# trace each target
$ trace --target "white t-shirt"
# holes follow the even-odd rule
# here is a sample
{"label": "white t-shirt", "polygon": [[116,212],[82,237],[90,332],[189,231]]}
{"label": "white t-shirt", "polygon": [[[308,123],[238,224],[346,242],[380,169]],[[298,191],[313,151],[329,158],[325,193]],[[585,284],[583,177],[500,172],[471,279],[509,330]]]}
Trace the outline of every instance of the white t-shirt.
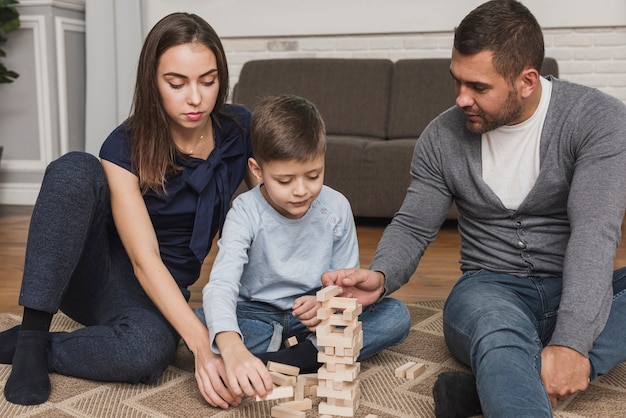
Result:
{"label": "white t-shirt", "polygon": [[516,125],[504,126],[482,134],[482,171],[483,179],[498,197],[507,209],[517,210],[534,185],[540,170],[540,139],[551,96],[552,82],[540,76],[542,95],[535,113],[527,120]]}

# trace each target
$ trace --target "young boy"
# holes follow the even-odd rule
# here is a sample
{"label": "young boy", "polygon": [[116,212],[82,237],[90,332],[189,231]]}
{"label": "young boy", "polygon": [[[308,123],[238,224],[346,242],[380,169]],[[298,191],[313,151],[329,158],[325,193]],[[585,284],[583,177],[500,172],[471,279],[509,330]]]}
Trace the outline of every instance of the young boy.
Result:
{"label": "young boy", "polygon": [[[228,213],[218,245],[219,251],[212,269],[209,282],[203,289],[203,307],[214,351],[222,354],[229,380],[229,386],[237,386],[249,396],[251,387],[271,386],[269,375],[263,363],[271,360],[300,367],[302,372],[314,372],[319,367],[314,331],[319,322],[316,316],[319,305],[314,296],[321,286],[321,275],[329,270],[359,266],[358,245],[354,220],[348,200],[340,193],[324,185],[324,164],[326,144],[324,121],[313,104],[297,96],[270,97],[258,105],[253,114],[251,129],[254,158],[249,158],[249,168],[260,184],[255,188],[237,197]],[[364,331],[364,347],[359,358],[365,358],[402,341],[408,333],[410,320],[407,308],[396,299],[385,298],[365,308],[361,318]],[[283,341],[295,335],[299,343],[293,348],[283,349]]]}

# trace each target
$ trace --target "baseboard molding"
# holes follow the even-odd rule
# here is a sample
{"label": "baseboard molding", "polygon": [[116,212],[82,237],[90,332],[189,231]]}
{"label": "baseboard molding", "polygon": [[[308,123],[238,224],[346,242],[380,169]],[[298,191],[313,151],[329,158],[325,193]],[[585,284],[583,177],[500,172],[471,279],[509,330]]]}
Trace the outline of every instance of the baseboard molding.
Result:
{"label": "baseboard molding", "polygon": [[34,205],[40,189],[40,183],[2,183],[0,186],[0,204],[9,205]]}

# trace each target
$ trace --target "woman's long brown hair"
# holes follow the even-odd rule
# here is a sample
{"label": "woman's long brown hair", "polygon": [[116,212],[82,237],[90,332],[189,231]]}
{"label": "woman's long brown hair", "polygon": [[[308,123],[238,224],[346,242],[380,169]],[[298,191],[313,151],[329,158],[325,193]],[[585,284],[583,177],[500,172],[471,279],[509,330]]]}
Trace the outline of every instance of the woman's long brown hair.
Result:
{"label": "woman's long brown hair", "polygon": [[175,160],[176,149],[170,134],[169,123],[157,86],[157,69],[161,55],[171,47],[194,42],[204,45],[215,54],[218,72],[219,90],[213,113],[221,113],[228,94],[228,67],[223,47],[220,38],[211,26],[203,19],[197,15],[185,13],[173,13],[163,18],[151,29],[143,45],[139,60],[131,114],[127,121],[130,131],[130,143],[131,161],[134,172],[138,175],[140,187],[143,194],[150,190],[165,192],[165,175],[178,169]]}

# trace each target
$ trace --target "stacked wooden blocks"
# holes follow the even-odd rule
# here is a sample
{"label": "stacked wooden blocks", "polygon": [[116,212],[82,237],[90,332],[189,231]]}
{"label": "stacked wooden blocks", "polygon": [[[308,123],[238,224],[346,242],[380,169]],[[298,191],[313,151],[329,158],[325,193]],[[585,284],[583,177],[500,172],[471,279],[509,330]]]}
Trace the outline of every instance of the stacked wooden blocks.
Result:
{"label": "stacked wooden blocks", "polygon": [[317,374],[300,374],[300,369],[297,367],[269,361],[266,366],[270,372],[274,387],[271,393],[264,398],[257,397],[256,400],[287,399],[271,408],[271,417],[276,418],[301,418],[306,416],[305,411],[312,408],[312,400],[307,397],[316,395],[317,379]]}
{"label": "stacked wooden blocks", "polygon": [[324,414],[353,417],[359,405],[360,391],[358,376],[360,369],[360,363],[356,361],[363,346],[363,337],[362,324],[357,318],[362,311],[362,307],[355,298],[337,297],[339,288],[335,286],[328,286],[317,292],[316,297],[322,306],[318,311],[317,316],[322,322],[316,327],[317,345],[325,348],[318,355],[318,361],[325,364],[318,370],[318,382],[317,395],[327,399],[319,403],[319,413]]}

